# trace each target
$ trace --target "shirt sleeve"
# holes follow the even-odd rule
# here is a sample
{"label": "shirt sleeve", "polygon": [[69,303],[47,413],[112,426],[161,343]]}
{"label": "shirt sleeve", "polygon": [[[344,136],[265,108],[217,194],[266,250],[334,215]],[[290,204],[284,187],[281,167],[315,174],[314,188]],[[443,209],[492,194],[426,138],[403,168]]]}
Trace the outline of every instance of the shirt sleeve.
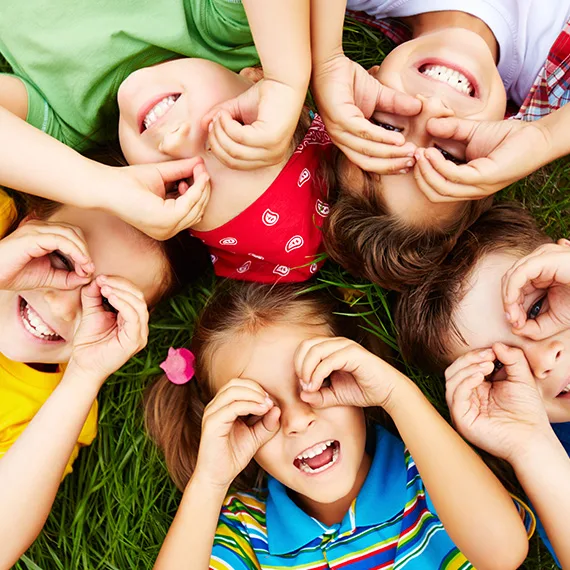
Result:
{"label": "shirt sleeve", "polygon": [[17,213],[14,201],[7,193],[0,189],[0,239],[5,236],[11,225],[16,221]]}
{"label": "shirt sleeve", "polygon": [[5,75],[10,75],[20,80],[25,86],[28,98],[28,110],[26,118],[26,122],[73,148],[79,149],[86,144],[87,138],[76,131],[63,121],[46,100],[38,88],[27,79],[14,74],[2,74]]}
{"label": "shirt sleeve", "polygon": [[214,541],[210,564],[210,570],[260,570],[261,567],[254,552],[245,529],[228,520],[224,515],[224,511],[222,510]]}

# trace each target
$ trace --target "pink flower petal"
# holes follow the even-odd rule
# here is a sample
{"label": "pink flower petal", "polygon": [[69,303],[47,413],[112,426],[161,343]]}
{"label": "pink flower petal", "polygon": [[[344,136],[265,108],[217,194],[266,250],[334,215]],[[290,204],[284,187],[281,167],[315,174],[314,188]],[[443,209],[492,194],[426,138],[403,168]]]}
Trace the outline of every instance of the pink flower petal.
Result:
{"label": "pink flower petal", "polygon": [[194,375],[194,367],[195,357],[191,351],[185,348],[176,348],[170,347],[168,353],[167,357],[160,365],[166,374],[169,380],[175,384],[183,384],[189,381]]}

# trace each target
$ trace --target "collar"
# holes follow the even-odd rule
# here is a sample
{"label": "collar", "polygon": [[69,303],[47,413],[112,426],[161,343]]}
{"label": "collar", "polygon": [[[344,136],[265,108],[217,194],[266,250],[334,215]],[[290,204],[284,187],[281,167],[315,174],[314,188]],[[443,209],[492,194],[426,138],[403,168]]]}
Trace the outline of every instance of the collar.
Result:
{"label": "collar", "polygon": [[267,535],[269,552],[273,555],[283,555],[299,550],[324,535],[346,530],[351,533],[358,527],[376,526],[392,518],[401,512],[406,502],[407,478],[403,443],[380,426],[376,426],[376,441],[373,460],[367,477],[356,499],[340,524],[328,527],[307,514],[289,497],[286,487],[272,477],[268,477],[268,492],[266,512]]}
{"label": "collar", "polygon": [[58,371],[54,372],[42,372],[31,367],[24,363],[10,360],[0,352],[0,371],[3,369],[10,375],[19,381],[37,388],[52,390],[58,385],[62,378],[65,369],[65,365],[59,365]]}

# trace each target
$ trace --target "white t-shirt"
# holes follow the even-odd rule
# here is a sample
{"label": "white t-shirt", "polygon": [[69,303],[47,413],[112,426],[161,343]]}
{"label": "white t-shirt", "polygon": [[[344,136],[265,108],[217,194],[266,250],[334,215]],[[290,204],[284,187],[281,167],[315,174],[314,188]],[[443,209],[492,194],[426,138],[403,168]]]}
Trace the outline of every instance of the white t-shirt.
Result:
{"label": "white t-shirt", "polygon": [[500,48],[499,72],[503,80],[508,97],[518,104],[522,104],[545,62],[551,47],[570,18],[570,0],[347,0],[347,8],[351,10],[362,11],[378,19],[405,17],[428,12],[451,10],[461,11],[476,16],[487,24],[495,36]]}

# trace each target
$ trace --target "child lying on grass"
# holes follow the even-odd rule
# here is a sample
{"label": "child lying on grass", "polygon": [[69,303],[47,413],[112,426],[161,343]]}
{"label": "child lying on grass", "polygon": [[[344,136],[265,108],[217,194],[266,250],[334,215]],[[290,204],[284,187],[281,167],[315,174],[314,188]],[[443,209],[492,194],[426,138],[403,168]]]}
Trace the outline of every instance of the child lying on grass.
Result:
{"label": "child lying on grass", "polygon": [[[200,318],[193,338],[195,377],[189,353],[184,379],[170,372],[150,389],[146,409],[148,429],[163,450],[173,479],[185,495],[156,563],[156,568],[295,568],[404,566],[408,568],[518,568],[528,549],[524,527],[511,498],[479,458],[443,420],[409,379],[350,339],[339,337],[346,326],[334,312],[334,302],[322,292],[304,292],[290,285],[268,287],[260,284],[234,282],[217,291]],[[405,444],[371,419],[377,405],[390,414]]]}
{"label": "child lying on grass", "polygon": [[395,319],[399,332],[399,345],[406,358],[424,368],[442,372],[447,365],[447,399],[456,428],[472,443],[510,463],[540,518],[539,531],[545,543],[564,569],[570,566],[567,529],[570,510],[567,488],[570,481],[570,281],[570,249],[565,239],[555,244],[537,228],[531,216],[519,207],[500,205],[492,208],[462,236],[449,256],[416,288],[410,289],[399,298]]}

